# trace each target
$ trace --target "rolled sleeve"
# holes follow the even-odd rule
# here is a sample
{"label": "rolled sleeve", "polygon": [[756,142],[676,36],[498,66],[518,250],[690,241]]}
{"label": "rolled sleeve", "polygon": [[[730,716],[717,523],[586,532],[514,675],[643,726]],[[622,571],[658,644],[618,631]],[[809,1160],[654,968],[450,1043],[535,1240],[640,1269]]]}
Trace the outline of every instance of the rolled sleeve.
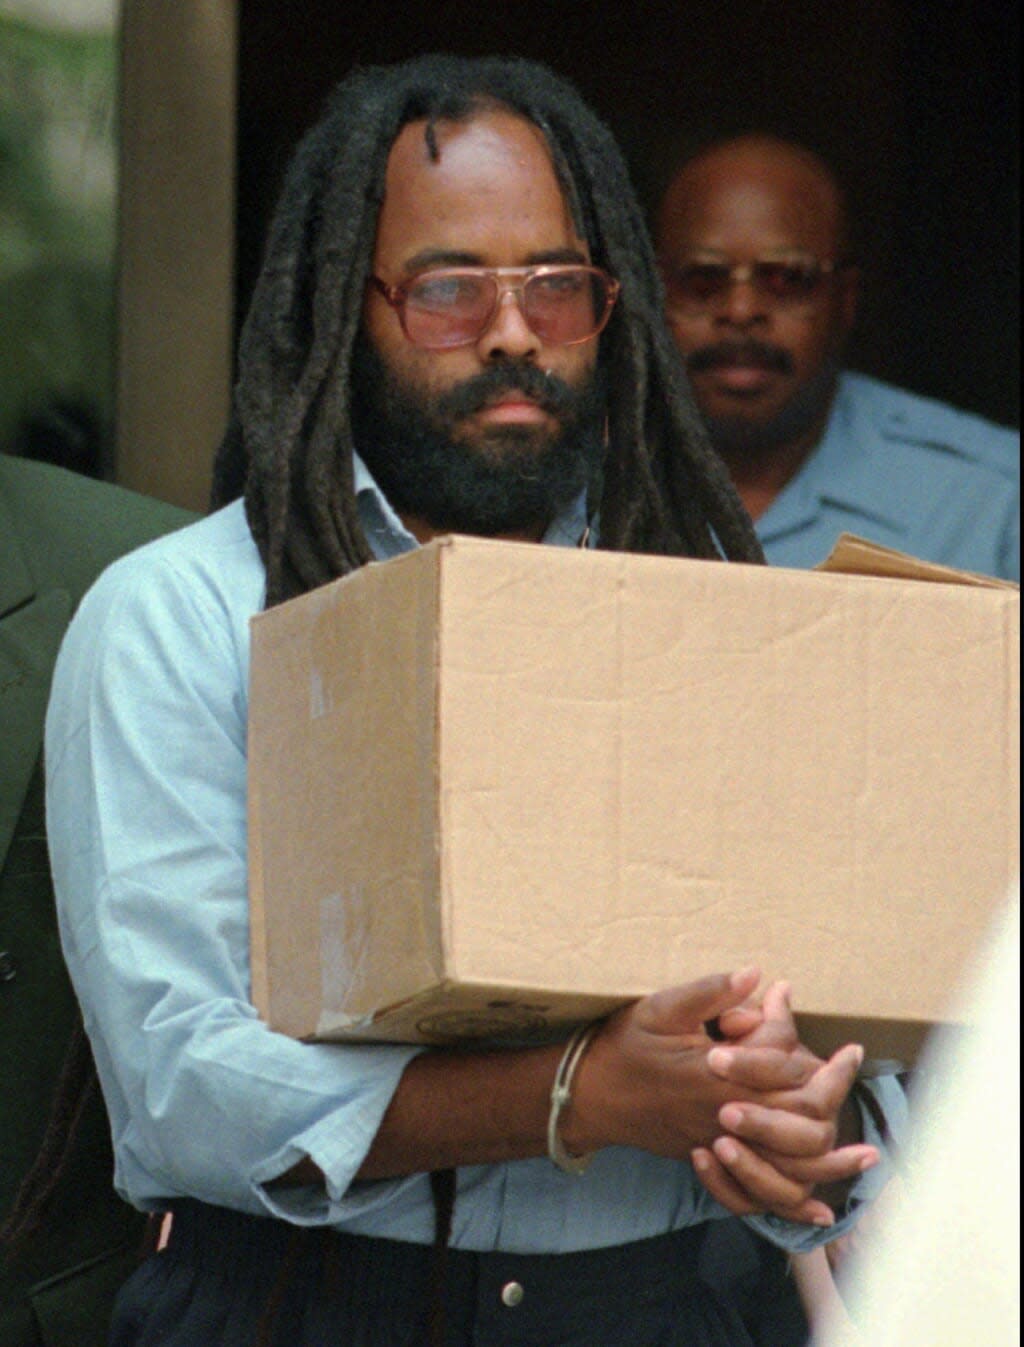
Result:
{"label": "rolled sleeve", "polygon": [[[216,589],[191,574],[185,584],[171,559],[129,560],[108,572],[84,602],[68,634],[56,670],[46,736],[49,832],[63,946],[94,1049],[114,1132],[117,1187],[139,1207],[159,1207],[179,1196],[316,1223],[340,1223],[366,1200],[346,1196],[414,1048],[307,1045],[271,1032],[250,1003],[246,833],[246,746],[247,624],[236,624],[218,605]],[[267,1188],[304,1156],[314,1161],[327,1178],[323,1194]]]}

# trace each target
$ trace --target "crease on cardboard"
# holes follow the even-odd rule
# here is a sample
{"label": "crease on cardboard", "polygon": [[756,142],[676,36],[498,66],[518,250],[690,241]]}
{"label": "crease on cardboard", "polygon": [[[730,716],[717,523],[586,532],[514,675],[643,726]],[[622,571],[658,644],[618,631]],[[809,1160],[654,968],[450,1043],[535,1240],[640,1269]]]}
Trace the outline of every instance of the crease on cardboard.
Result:
{"label": "crease on cardboard", "polygon": [[343,1012],[330,1012],[325,1008],[320,1014],[315,1032],[309,1041],[316,1042],[328,1041],[340,1037],[359,1039],[370,1036],[376,1017],[376,1013],[370,1013],[359,1016],[355,1015],[348,1015]]}
{"label": "crease on cardboard", "polygon": [[331,704],[327,686],[325,682],[319,662],[314,661],[310,671],[309,708],[309,716],[311,721],[318,720],[330,712]]}
{"label": "crease on cardboard", "polygon": [[[386,1036],[389,1026],[411,1013],[415,1013],[418,1006],[431,1006],[439,999],[443,999],[452,986],[447,979],[441,978],[437,984],[389,1002],[363,1014],[355,1014],[325,1008],[320,1017],[313,1040],[320,1041],[339,1039],[358,1041],[364,1039],[375,1042],[388,1041]],[[412,1038],[396,1036],[392,1041],[417,1041]]]}
{"label": "crease on cardboard", "polygon": [[318,1036],[325,1032],[325,1024],[353,1026],[372,1023],[373,1014],[353,1013],[350,1003],[350,989],[360,984],[363,965],[372,959],[368,930],[350,916],[364,899],[359,885],[350,893],[334,892],[321,899],[319,913],[320,935],[321,1005],[317,1029]]}

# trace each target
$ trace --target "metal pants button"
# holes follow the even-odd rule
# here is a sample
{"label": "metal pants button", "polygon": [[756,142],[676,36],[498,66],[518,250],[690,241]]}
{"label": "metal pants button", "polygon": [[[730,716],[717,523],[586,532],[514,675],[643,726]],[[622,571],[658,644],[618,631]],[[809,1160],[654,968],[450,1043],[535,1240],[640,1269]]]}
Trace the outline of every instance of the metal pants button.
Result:
{"label": "metal pants button", "polygon": [[502,1302],[506,1307],[513,1308],[517,1307],[522,1301],[525,1294],[523,1286],[516,1281],[510,1281],[502,1287],[500,1294]]}

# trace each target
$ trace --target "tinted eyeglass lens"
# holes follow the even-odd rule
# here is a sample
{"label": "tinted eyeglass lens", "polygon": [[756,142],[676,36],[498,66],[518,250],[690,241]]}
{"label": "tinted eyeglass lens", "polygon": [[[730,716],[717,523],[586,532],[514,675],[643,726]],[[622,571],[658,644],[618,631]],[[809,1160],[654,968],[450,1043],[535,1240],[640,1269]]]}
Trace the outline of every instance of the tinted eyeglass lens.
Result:
{"label": "tinted eyeglass lens", "polygon": [[754,268],[754,282],[764,294],[781,302],[797,301],[810,297],[818,290],[823,274],[819,264],[812,261],[759,261]]}
{"label": "tinted eyeglass lens", "polygon": [[497,299],[498,287],[493,277],[471,273],[449,272],[426,273],[411,284],[406,294],[404,310],[405,325],[409,338],[415,343],[432,349],[462,344],[475,339],[485,327]]}
{"label": "tinted eyeglass lens", "polygon": [[688,301],[702,304],[712,300],[725,292],[731,282],[731,268],[724,263],[709,263],[692,263],[680,268],[672,275],[668,286],[670,297],[684,302]]}
{"label": "tinted eyeglass lens", "polygon": [[549,344],[569,344],[583,340],[596,332],[604,317],[608,302],[608,286],[603,276],[583,268],[568,268],[555,272],[529,277],[524,287],[524,313],[527,323],[541,340]]}
{"label": "tinted eyeglass lens", "polygon": [[[814,260],[771,260],[756,261],[749,270],[750,280],[762,297],[782,305],[802,302],[812,298],[820,287],[824,273],[822,266]],[[735,279],[742,279],[742,268],[735,268],[724,262],[692,262],[678,269],[669,279],[668,290],[670,300],[698,307],[710,304],[724,296]]]}

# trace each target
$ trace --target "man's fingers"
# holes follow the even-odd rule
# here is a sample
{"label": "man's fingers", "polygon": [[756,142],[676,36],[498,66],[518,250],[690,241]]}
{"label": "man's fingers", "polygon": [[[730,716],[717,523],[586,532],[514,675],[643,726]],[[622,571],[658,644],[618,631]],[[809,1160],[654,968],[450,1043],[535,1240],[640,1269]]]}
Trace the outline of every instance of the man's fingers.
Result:
{"label": "man's fingers", "polygon": [[851,1090],[864,1059],[864,1050],[859,1044],[850,1044],[841,1048],[813,1074],[803,1093],[815,1116],[835,1118]]}
{"label": "man's fingers", "polygon": [[778,1169],[755,1152],[732,1137],[717,1137],[712,1146],[713,1155],[726,1167],[731,1179],[766,1208],[795,1208],[810,1197],[813,1184],[804,1185]]}
{"label": "man's fingers", "polygon": [[793,1019],[791,1005],[792,988],[790,983],[782,981],[770,983],[766,990],[762,1002],[762,1010],[766,1021],[793,1028]]}
{"label": "man's fingers", "polygon": [[797,1047],[799,1042],[791,1005],[791,984],[782,981],[769,984],[762,999],[761,1008],[763,1023],[755,1032],[754,1043],[759,1046],[789,1049]]}
{"label": "man's fingers", "polygon": [[696,1149],[691,1158],[696,1174],[710,1195],[734,1215],[749,1215],[768,1210],[785,1219],[800,1223],[829,1227],[834,1224],[834,1214],[826,1204],[812,1197],[806,1197],[794,1206],[776,1205],[769,1201],[763,1201],[748,1191],[712,1150]]}
{"label": "man's fingers", "polygon": [[861,1143],[834,1148],[835,1128],[829,1121],[813,1119],[747,1102],[731,1102],[719,1109],[719,1122],[729,1137],[740,1139],[775,1168],[796,1182],[814,1185],[838,1183],[855,1177],[876,1165],[880,1158],[878,1150],[872,1145]]}
{"label": "man's fingers", "polygon": [[672,1035],[691,1033],[704,1033],[704,1023],[741,1004],[752,994],[760,978],[760,972],[755,966],[730,974],[712,975],[681,986],[661,990],[645,998],[634,1006],[635,1023],[641,1028],[653,1033]]}
{"label": "man's fingers", "polygon": [[837,1122],[842,1107],[864,1060],[864,1049],[858,1043],[848,1043],[821,1064],[804,1086],[788,1099],[763,1099],[766,1106],[778,1105],[810,1118],[821,1118],[831,1122]]}
{"label": "man's fingers", "polygon": [[815,1187],[842,1183],[857,1177],[877,1164],[880,1158],[878,1151],[874,1147],[860,1144],[850,1147],[838,1148],[821,1156],[808,1159],[788,1156],[775,1152],[764,1152],[757,1148],[757,1153],[781,1173],[799,1184]]}
{"label": "man's fingers", "polygon": [[713,1047],[708,1054],[708,1066],[713,1073],[741,1089],[759,1092],[766,1107],[821,1120],[834,1121],[855,1080],[863,1058],[863,1049],[854,1044],[843,1047],[824,1063],[805,1050],[790,1051],[776,1048],[721,1044]]}
{"label": "man's fingers", "polygon": [[718,1110],[718,1120],[724,1131],[764,1150],[795,1158],[817,1158],[831,1151],[835,1141],[835,1125],[831,1119],[810,1118],[783,1108],[771,1108],[745,1101],[731,1101]]}
{"label": "man's fingers", "polygon": [[740,1087],[763,1092],[775,1092],[798,1089],[806,1084],[822,1065],[812,1054],[771,1047],[749,1047],[721,1044],[711,1049],[708,1055],[708,1066],[715,1075]]}
{"label": "man's fingers", "polygon": [[718,1018],[718,1028],[725,1039],[741,1039],[758,1029],[763,1024],[763,1015],[760,1007],[752,1005],[742,1005],[722,1013]]}
{"label": "man's fingers", "polygon": [[723,1164],[708,1149],[697,1149],[692,1152],[691,1162],[699,1179],[711,1196],[734,1215],[740,1216],[754,1214],[763,1210],[753,1202],[738,1184],[734,1182]]}

